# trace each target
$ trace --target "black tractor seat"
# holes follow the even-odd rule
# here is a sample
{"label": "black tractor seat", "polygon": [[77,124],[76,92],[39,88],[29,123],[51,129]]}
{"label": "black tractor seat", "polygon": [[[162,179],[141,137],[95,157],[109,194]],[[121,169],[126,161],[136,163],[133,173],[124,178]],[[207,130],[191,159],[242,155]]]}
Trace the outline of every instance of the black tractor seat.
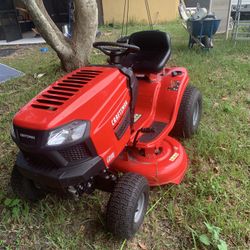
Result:
{"label": "black tractor seat", "polygon": [[137,32],[132,34],[129,39],[129,44],[135,45],[140,47],[140,51],[135,53],[124,56],[121,60],[121,64],[126,67],[132,67],[133,71],[139,73],[157,73],[162,70],[169,59],[171,54],[171,43],[169,35],[167,33],[159,31],[143,31]]}

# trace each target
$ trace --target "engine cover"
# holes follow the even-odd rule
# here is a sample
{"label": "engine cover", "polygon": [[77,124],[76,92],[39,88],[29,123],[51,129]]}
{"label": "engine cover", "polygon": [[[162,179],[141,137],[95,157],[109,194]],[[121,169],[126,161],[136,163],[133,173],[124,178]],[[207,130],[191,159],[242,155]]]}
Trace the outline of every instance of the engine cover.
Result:
{"label": "engine cover", "polygon": [[91,66],[77,69],[52,84],[36,96],[15,115],[13,122],[15,126],[29,130],[33,130],[50,131],[57,127],[62,126],[75,120],[85,120],[89,122],[90,126],[90,137],[94,145],[99,156],[101,156],[107,165],[118,155],[125,146],[129,139],[130,133],[130,126],[128,126],[130,119],[130,105],[131,99],[130,90],[127,77],[118,69],[114,67],[103,67]]}

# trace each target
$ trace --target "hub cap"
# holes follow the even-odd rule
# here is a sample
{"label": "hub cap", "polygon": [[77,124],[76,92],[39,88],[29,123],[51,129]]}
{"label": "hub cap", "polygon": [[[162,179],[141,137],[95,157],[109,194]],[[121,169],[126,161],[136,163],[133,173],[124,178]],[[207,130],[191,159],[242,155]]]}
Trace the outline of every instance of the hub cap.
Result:
{"label": "hub cap", "polygon": [[197,101],[194,108],[193,117],[193,126],[196,126],[198,121],[199,113],[199,108],[200,110],[199,103],[198,101]]}
{"label": "hub cap", "polygon": [[134,223],[138,223],[143,213],[143,210],[145,202],[145,195],[146,194],[142,193],[139,198],[137,203],[137,207],[134,215]]}

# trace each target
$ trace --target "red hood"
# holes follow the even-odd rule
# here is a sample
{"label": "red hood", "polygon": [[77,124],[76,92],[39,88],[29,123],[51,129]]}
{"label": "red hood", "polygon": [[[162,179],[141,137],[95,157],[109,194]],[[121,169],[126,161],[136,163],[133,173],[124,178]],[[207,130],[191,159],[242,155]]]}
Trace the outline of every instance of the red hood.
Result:
{"label": "red hood", "polygon": [[16,126],[39,130],[48,130],[70,122],[74,120],[93,120],[97,114],[99,109],[109,98],[110,94],[115,90],[116,86],[115,82],[125,80],[126,78],[117,68],[105,67],[96,67],[86,67],[78,69],[68,74],[51,85],[35,97],[16,114],[13,121]]}

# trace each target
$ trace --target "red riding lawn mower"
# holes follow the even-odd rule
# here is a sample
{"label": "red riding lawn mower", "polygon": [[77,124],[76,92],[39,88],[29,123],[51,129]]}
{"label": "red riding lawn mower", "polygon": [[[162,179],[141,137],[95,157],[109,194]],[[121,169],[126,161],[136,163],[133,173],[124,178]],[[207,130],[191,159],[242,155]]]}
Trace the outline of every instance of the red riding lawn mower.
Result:
{"label": "red riding lawn mower", "polygon": [[106,221],[108,230],[118,237],[125,238],[131,238],[139,228],[143,221],[147,208],[149,196],[149,186],[157,186],[169,183],[179,184],[187,169],[188,159],[184,149],[181,144],[168,135],[189,137],[196,132],[201,118],[202,100],[200,92],[194,87],[188,85],[189,79],[186,69],[180,67],[164,68],[171,55],[170,38],[166,33],[158,31],[143,31],[132,34],[127,43],[95,42],[93,46],[109,56],[108,65],[83,67],[73,71],[49,86],[33,99],[16,114],[13,121],[12,138],[20,149],[12,172],[11,183],[13,190],[20,198],[33,201],[41,200],[49,192],[70,193],[77,197],[84,193],[92,193],[96,188],[111,193],[110,199],[108,203]]}

